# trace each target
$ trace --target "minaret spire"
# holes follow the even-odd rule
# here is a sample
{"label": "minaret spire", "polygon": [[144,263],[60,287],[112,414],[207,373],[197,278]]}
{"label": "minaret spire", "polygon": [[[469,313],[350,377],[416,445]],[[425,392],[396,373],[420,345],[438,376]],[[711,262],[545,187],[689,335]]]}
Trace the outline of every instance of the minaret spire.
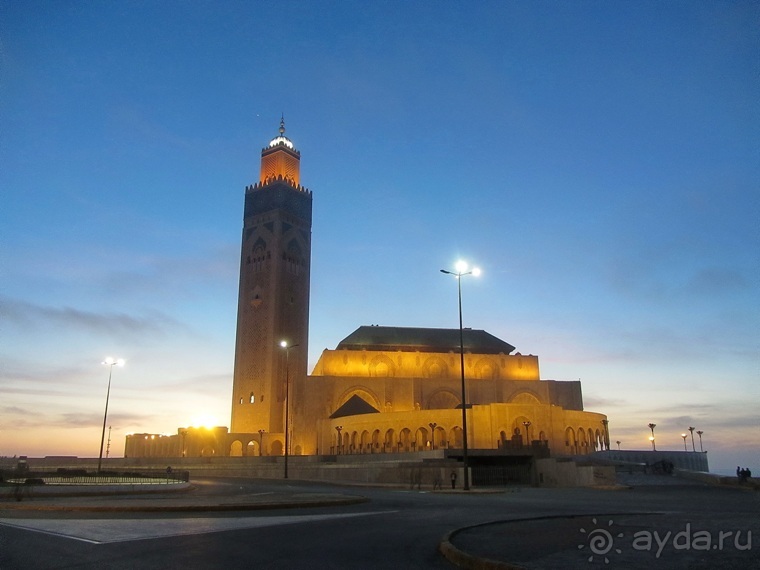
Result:
{"label": "minaret spire", "polygon": [[279,130],[280,136],[284,136],[285,131],[284,112],[281,116],[281,120]]}

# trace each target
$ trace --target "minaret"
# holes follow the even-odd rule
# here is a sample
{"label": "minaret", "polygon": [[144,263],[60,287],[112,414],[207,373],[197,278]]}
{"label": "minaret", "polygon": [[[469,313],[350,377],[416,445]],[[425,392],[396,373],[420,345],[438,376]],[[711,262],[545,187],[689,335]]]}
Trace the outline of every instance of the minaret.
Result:
{"label": "minaret", "polygon": [[[245,188],[245,200],[241,255],[236,343],[232,400],[231,431],[235,433],[254,433],[265,429],[270,443],[285,431],[285,352],[278,343],[285,339],[290,346],[289,366],[291,409],[292,413],[295,380],[306,376],[308,353],[308,313],[309,309],[312,202],[312,193],[300,185],[300,153],[286,136],[284,119],[280,123],[279,134],[261,151],[261,165],[259,182]],[[280,449],[265,449],[263,453],[279,453]]]}

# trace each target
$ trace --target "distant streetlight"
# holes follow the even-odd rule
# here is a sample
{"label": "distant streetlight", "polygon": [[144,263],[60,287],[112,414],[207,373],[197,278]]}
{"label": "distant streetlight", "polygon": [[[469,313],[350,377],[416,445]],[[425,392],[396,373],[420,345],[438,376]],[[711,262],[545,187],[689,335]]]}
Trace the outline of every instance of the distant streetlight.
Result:
{"label": "distant streetlight", "polygon": [[616,443],[618,447],[618,450],[620,450],[621,441],[619,440],[617,440]]}
{"label": "distant streetlight", "polygon": [[341,446],[342,448],[341,439],[341,432],[344,426],[340,425],[339,426],[335,426],[335,428],[337,432],[337,443],[336,454],[341,454]]}
{"label": "distant streetlight", "polygon": [[260,458],[262,456],[263,442],[263,434],[267,431],[263,429],[259,429],[258,432],[260,437],[259,442],[259,454]]}
{"label": "distant streetlight", "polygon": [[459,327],[460,353],[461,383],[463,438],[463,461],[464,473],[463,490],[469,490],[469,485],[467,431],[467,419],[466,414],[467,406],[465,376],[463,334],[462,306],[461,283],[461,277],[468,275],[478,276],[481,272],[477,267],[469,271],[467,263],[463,261],[458,261],[455,267],[456,271],[451,271],[440,269],[441,273],[455,276],[458,284]]}
{"label": "distant streetlight", "polygon": [[107,357],[101,364],[109,366],[108,386],[107,391],[103,424],[97,472],[98,474],[101,472],[101,468],[106,425],[107,419],[108,406],[110,395],[110,389],[113,366],[123,367],[125,363],[125,359],[114,359],[111,357]]}
{"label": "distant streetlight", "polygon": [[284,478],[288,479],[288,468],[289,446],[289,434],[290,430],[289,423],[289,353],[290,349],[299,346],[298,344],[288,345],[287,341],[282,340],[279,345],[286,350],[286,385],[285,408],[286,406],[285,415],[285,453],[284,474]]}
{"label": "distant streetlight", "polygon": [[698,430],[696,433],[698,434],[700,443],[700,451],[703,452],[702,440],[702,436],[704,432],[702,430]]}
{"label": "distant streetlight", "polygon": [[681,436],[683,440],[684,445],[684,449],[685,453],[687,451],[686,442],[687,434],[683,433],[682,432]]}
{"label": "distant streetlight", "polygon": [[435,433],[435,428],[437,427],[437,423],[433,422],[429,423],[429,425],[431,429],[431,449],[435,450],[435,439],[434,441]]}
{"label": "distant streetlight", "polygon": [[182,440],[182,445],[181,456],[184,457],[186,456],[186,437],[189,431],[185,430],[181,430],[180,433]]}
{"label": "distant streetlight", "polygon": [[529,427],[531,426],[531,422],[529,421],[524,421],[521,423],[525,426],[526,434],[526,445],[530,445]]}
{"label": "distant streetlight", "polygon": [[688,430],[689,431],[691,435],[691,439],[693,450],[694,453],[696,451],[695,446],[694,437],[693,437],[695,429],[697,429],[694,427],[689,427]]}
{"label": "distant streetlight", "polygon": [[649,423],[648,426],[650,429],[652,434],[650,438],[648,439],[651,441],[652,445],[653,451],[656,451],[656,447],[654,433],[654,429],[657,425],[653,423]]}

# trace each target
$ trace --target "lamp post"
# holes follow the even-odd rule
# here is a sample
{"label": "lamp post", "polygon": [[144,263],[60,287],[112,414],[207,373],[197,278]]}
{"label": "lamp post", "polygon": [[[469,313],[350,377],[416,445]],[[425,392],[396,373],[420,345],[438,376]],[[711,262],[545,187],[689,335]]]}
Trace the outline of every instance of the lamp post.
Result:
{"label": "lamp post", "polygon": [[609,443],[609,430],[608,426],[609,422],[606,418],[600,421],[602,424],[604,429],[603,444],[608,452],[610,448]]}
{"label": "lamp post", "polygon": [[524,421],[521,423],[525,426],[526,434],[526,444],[530,446],[529,428],[532,422],[528,421]]}
{"label": "lamp post", "polygon": [[463,490],[469,490],[469,480],[467,447],[467,424],[466,411],[467,407],[464,359],[463,332],[462,307],[461,282],[462,277],[468,275],[478,276],[481,272],[477,268],[467,271],[467,263],[463,261],[458,261],[454,272],[442,269],[440,271],[445,274],[455,276],[458,284],[459,327],[460,353],[461,383],[463,438],[463,461],[464,473]]}
{"label": "lamp post", "polygon": [[616,443],[618,447],[618,450],[620,450],[621,441],[619,440],[617,440]]}
{"label": "lamp post", "polygon": [[341,449],[342,445],[341,440],[341,432],[343,428],[344,427],[340,425],[335,427],[335,428],[337,432],[337,442],[336,455],[341,453]]}
{"label": "lamp post", "polygon": [[689,427],[688,430],[689,431],[691,435],[691,439],[693,451],[694,452],[696,451],[695,446],[694,437],[693,437],[695,429],[697,428],[693,427]]}
{"label": "lamp post", "polygon": [[682,433],[681,436],[683,440],[684,445],[684,449],[685,453],[687,451],[686,442],[687,435],[684,433]]}
{"label": "lamp post", "polygon": [[437,427],[437,423],[433,422],[429,423],[429,425],[431,429],[431,449],[435,450],[435,439],[434,441],[435,433],[435,428]]}
{"label": "lamp post", "polygon": [[648,426],[650,429],[652,434],[650,438],[649,438],[652,444],[653,450],[654,451],[656,451],[655,439],[654,434],[654,429],[657,425],[653,423],[649,423]]}
{"label": "lamp post", "polygon": [[182,437],[182,442],[181,457],[185,457],[186,455],[186,437],[189,431],[185,430],[181,430],[180,433],[181,439]]}
{"label": "lamp post", "polygon": [[110,389],[113,366],[123,367],[125,363],[125,359],[114,359],[111,357],[107,357],[101,364],[109,366],[108,386],[107,391],[103,424],[97,472],[98,474],[101,472],[101,468],[105,435],[105,431],[107,419],[108,406],[110,395]]}
{"label": "lamp post", "polygon": [[697,430],[696,434],[697,433],[698,434],[700,443],[700,451],[703,452],[702,439],[702,434],[705,433],[701,430]]}
{"label": "lamp post", "polygon": [[285,411],[285,453],[284,474],[284,478],[288,479],[289,438],[290,429],[289,424],[289,351],[291,348],[299,346],[298,344],[288,345],[287,341],[282,340],[279,345],[285,349],[286,357],[286,382]]}
{"label": "lamp post", "polygon": [[263,429],[259,429],[258,432],[260,437],[259,440],[259,454],[260,458],[262,456],[263,442],[263,434],[267,431]]}

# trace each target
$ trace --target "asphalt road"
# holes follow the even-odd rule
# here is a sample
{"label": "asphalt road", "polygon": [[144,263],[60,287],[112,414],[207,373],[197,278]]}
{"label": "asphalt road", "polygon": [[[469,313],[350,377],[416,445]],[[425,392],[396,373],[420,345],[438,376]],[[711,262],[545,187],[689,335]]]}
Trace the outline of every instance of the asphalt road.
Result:
{"label": "asphalt road", "polygon": [[[455,529],[492,521],[563,515],[606,516],[645,512],[678,515],[678,520],[714,520],[758,526],[758,493],[693,485],[645,486],[624,490],[514,488],[500,493],[447,494],[404,489],[359,488],[297,482],[218,479],[196,481],[195,496],[227,498],[238,495],[259,496],[308,493],[362,495],[369,500],[359,504],[313,508],[295,508],[255,511],[149,512],[95,512],[4,509],[0,503],[0,570],[31,569],[160,569],[186,568],[319,569],[454,568],[436,549],[445,534]],[[508,547],[530,565],[531,556],[540,556],[541,544],[552,545],[551,527],[531,534],[523,524],[524,538]],[[509,556],[511,552],[498,547],[507,540],[472,532],[456,546],[478,550],[486,547],[489,556]],[[599,560],[588,562],[585,551],[574,558],[566,550],[563,567],[617,567]],[[758,556],[751,551],[743,553],[744,568],[758,567]],[[113,498],[114,507],[129,503],[130,498]],[[649,568],[666,567],[650,556]],[[172,499],[158,496],[154,500],[157,505]],[[756,539],[755,553],[760,553],[760,539]]]}

